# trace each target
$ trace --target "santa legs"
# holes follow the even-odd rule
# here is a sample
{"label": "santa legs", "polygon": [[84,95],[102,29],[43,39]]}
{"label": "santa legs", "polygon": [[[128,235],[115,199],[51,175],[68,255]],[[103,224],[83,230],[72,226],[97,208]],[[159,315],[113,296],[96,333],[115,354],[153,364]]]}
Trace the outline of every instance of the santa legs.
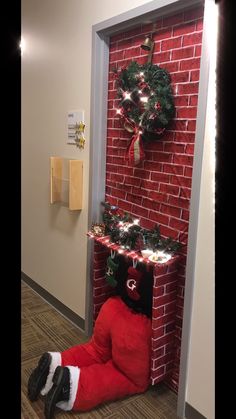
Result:
{"label": "santa legs", "polygon": [[32,372],[28,386],[30,399],[35,400],[30,395],[30,389],[35,388],[35,381],[43,383],[37,387],[42,394],[46,394],[45,409],[45,417],[51,418],[53,414],[55,405],[65,410],[79,410],[84,411],[89,410],[102,403],[145,391],[149,385],[150,365],[151,331],[151,320],[145,315],[136,313],[126,306],[120,297],[110,297],[102,307],[95,323],[93,336],[88,343],[72,347],[61,353],[52,352],[48,353],[49,362],[41,366],[44,375],[43,379],[39,366]]}

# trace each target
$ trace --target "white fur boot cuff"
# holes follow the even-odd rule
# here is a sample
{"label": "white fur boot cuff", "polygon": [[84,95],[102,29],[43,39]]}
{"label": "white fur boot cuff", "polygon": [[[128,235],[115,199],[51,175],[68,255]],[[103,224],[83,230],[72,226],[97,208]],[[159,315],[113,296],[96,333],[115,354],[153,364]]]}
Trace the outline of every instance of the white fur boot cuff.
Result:
{"label": "white fur boot cuff", "polygon": [[67,401],[61,401],[56,404],[56,406],[63,410],[67,411],[72,410],[76,397],[79,382],[80,372],[80,368],[72,366],[67,366],[68,370],[69,368],[70,376],[70,393],[69,400]]}
{"label": "white fur boot cuff", "polygon": [[49,369],[49,372],[46,383],[42,390],[41,391],[41,395],[46,395],[49,391],[51,388],[53,384],[52,380],[55,370],[57,366],[61,366],[61,353],[57,352],[48,352],[51,356],[52,357]]}

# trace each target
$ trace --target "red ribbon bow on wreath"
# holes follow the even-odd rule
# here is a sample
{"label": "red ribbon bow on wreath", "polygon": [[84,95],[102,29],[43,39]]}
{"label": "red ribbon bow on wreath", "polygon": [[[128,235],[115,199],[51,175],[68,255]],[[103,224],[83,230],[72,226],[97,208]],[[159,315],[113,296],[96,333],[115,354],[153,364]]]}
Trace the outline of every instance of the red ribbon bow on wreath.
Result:
{"label": "red ribbon bow on wreath", "polygon": [[130,164],[134,165],[138,165],[142,159],[144,159],[145,155],[143,146],[142,137],[143,130],[142,127],[136,125],[135,122],[126,116],[125,117],[124,111],[122,108],[120,111],[120,115],[124,118],[126,126],[126,130],[128,127],[128,131],[133,133],[131,140],[126,152],[126,158],[129,162]]}
{"label": "red ribbon bow on wreath", "polygon": [[135,126],[134,131],[134,133],[132,137],[129,145],[126,152],[126,158],[129,162],[130,164],[135,165],[135,166],[139,164],[142,159],[144,159],[145,155],[143,147],[142,134],[143,131],[142,128],[138,127]]}

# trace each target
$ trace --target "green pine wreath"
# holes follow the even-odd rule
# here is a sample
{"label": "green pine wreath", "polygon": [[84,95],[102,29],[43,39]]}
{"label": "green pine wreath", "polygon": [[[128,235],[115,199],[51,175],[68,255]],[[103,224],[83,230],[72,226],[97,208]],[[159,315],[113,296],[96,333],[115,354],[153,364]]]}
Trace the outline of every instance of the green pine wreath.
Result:
{"label": "green pine wreath", "polygon": [[150,63],[139,65],[136,61],[132,61],[127,67],[123,67],[119,70],[114,70],[116,82],[117,96],[119,100],[117,112],[124,120],[124,128],[133,133],[135,128],[140,127],[143,139],[159,139],[169,125],[175,114],[175,109],[170,76],[168,71]]}

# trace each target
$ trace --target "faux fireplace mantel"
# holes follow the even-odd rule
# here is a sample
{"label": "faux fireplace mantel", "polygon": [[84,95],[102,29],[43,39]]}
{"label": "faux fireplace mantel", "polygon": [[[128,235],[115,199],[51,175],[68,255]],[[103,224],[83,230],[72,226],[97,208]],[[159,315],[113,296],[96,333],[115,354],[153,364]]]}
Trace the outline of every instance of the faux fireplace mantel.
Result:
{"label": "faux fireplace mantel", "polygon": [[146,258],[142,257],[142,255],[138,252],[134,250],[128,250],[123,248],[117,244],[110,242],[110,237],[108,236],[97,236],[90,232],[89,232],[87,233],[88,237],[92,238],[97,242],[105,246],[109,249],[123,255],[127,258],[137,262],[143,263],[146,265],[155,266],[155,268],[158,264],[158,266],[163,265],[167,266],[174,263],[175,262],[179,259],[179,255],[173,255],[170,260],[169,260],[164,264],[163,262],[161,263],[153,262],[150,260]]}
{"label": "faux fireplace mantel", "polygon": [[129,251],[125,251],[115,244],[110,243],[108,237],[91,236],[88,232],[88,236],[94,240],[93,269],[93,319],[95,320],[103,303],[112,295],[114,291],[107,283],[105,279],[106,260],[109,255],[111,250],[116,251],[128,258],[146,264],[148,270],[148,266],[153,266],[153,294],[152,317],[152,340],[151,369],[150,376],[152,385],[164,380],[170,375],[173,370],[174,366],[175,351],[174,344],[175,324],[178,275],[178,266],[179,256],[173,256],[168,262],[160,264],[153,263],[142,258],[135,252]]}

